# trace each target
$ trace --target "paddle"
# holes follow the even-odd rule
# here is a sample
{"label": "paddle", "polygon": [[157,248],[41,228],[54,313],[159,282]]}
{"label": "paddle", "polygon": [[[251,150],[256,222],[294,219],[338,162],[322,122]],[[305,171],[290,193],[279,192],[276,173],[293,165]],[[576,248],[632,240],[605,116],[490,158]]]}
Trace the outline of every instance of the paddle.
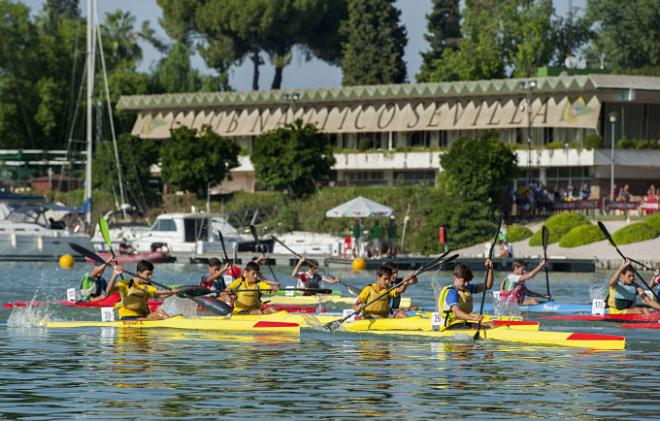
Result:
{"label": "paddle", "polygon": [[[311,264],[313,263],[300,254],[297,253],[276,237],[273,234],[272,238],[286,249],[292,254],[300,259],[304,258],[307,262],[307,263],[320,269],[317,265]],[[354,289],[346,284],[342,281],[336,278],[338,282],[341,285],[352,295],[357,296],[358,294]]]}
{"label": "paddle", "polygon": [[[216,299],[209,297],[200,298],[177,292],[177,295],[190,299],[216,313],[222,315],[228,315],[231,311],[231,307],[225,303]],[[76,252],[101,264],[108,264],[102,258],[92,251],[75,243],[69,243],[70,248]],[[166,285],[157,282],[140,276],[134,273],[128,271],[124,271],[125,273],[143,280],[148,283],[158,286],[166,290],[172,291],[172,289]]]}
{"label": "paddle", "polygon": [[[341,319],[330,322],[321,326],[324,329],[328,331],[334,331],[344,322],[359,313],[365,308],[387,295],[392,291],[400,286],[400,284],[396,284],[372,300],[367,303],[360,309],[349,314]],[[430,263],[418,269],[413,276],[417,276],[440,265],[440,263],[447,263],[457,258],[460,255],[456,254],[446,259],[442,259],[449,253],[447,252]]]}
{"label": "paddle", "polygon": [[230,269],[229,268],[233,280],[236,280],[233,268],[234,262],[229,260],[226,250],[225,244],[224,242],[224,238],[220,230],[218,230],[218,233],[224,257],[225,257],[225,261],[230,263],[231,264]]}
{"label": "paddle", "polygon": [[[108,223],[105,218],[101,215],[98,219],[98,223],[100,231],[105,242],[112,256],[113,260],[117,257],[112,246]],[[120,274],[120,279],[122,280],[124,279],[123,274]]]}
{"label": "paddle", "polygon": [[[618,254],[625,260],[629,260],[634,263],[641,264],[635,260],[626,257],[620,250],[614,241],[612,237],[602,221],[598,221],[598,225],[601,230],[604,234],[608,240],[614,247]],[[635,275],[641,280],[643,285],[652,292],[658,302],[660,299],[656,293],[652,288],[649,288],[642,276],[638,273],[636,269],[631,264],[630,268],[631,267]],[[641,288],[641,286],[636,283],[635,284]]]}
{"label": "paddle", "polygon": [[[503,220],[503,213],[500,208],[499,224],[490,248],[488,258],[492,261],[494,249],[496,243],[502,226]],[[481,301],[479,315],[483,317],[483,312],[487,287],[487,281],[492,269],[488,268],[484,280],[482,299]],[[481,320],[479,320],[474,337],[474,340],[479,340],[480,338]]]}
{"label": "paddle", "polygon": [[[259,245],[259,241],[257,231],[255,226],[254,225],[250,225],[249,227],[255,242],[255,251],[258,251]],[[268,259],[266,259],[266,265],[269,269],[273,277],[274,281],[279,283],[279,281],[276,276],[272,268],[268,262]],[[263,247],[261,250],[263,258],[264,257],[266,256],[265,252]]]}
{"label": "paddle", "polygon": [[[326,295],[332,294],[333,291],[331,289],[313,288],[289,288],[282,290],[283,289],[278,290],[270,289],[261,289],[258,291],[263,292],[267,291],[271,292],[298,291],[311,292],[319,294],[328,294]],[[240,289],[238,290],[232,290],[232,292],[245,292],[256,291],[252,289]]]}
{"label": "paddle", "polygon": [[546,263],[544,266],[545,275],[546,279],[546,284],[548,299],[550,301],[552,300],[550,291],[549,282],[549,277],[547,264],[547,251],[549,232],[545,225],[542,228],[542,240],[543,246],[544,260]]}

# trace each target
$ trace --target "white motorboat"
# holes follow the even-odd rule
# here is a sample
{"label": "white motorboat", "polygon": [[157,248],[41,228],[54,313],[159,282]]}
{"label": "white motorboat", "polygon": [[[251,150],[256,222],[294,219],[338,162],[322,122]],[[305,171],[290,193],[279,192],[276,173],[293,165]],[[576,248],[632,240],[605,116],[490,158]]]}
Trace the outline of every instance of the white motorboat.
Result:
{"label": "white motorboat", "polygon": [[[332,255],[336,256],[340,255],[343,244],[343,238],[334,235],[312,232],[294,231],[292,232],[279,235],[276,237],[297,253],[307,256],[320,255]],[[284,255],[291,253],[280,244],[275,242],[273,246],[273,254],[278,255]]]}

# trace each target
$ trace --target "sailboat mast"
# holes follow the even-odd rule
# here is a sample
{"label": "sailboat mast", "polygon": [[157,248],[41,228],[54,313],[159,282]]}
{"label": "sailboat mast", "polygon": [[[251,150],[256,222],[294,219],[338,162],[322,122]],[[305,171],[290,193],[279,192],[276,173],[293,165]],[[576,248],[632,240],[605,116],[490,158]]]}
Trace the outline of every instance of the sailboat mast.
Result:
{"label": "sailboat mast", "polygon": [[87,204],[86,221],[89,227],[92,222],[91,210],[92,184],[92,152],[93,136],[92,132],[94,73],[94,48],[95,50],[94,35],[95,25],[93,25],[93,0],[87,0],[87,61],[86,65],[87,69],[87,93],[86,104],[87,108],[86,123],[86,161],[84,203]]}

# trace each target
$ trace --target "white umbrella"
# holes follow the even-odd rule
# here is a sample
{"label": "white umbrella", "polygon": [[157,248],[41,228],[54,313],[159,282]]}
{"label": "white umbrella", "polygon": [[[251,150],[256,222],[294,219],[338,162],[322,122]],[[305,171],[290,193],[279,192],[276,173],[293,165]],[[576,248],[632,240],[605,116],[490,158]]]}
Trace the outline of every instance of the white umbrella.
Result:
{"label": "white umbrella", "polygon": [[394,211],[393,209],[360,196],[325,212],[327,217],[339,217],[360,218],[372,216],[376,216],[387,217],[393,215]]}

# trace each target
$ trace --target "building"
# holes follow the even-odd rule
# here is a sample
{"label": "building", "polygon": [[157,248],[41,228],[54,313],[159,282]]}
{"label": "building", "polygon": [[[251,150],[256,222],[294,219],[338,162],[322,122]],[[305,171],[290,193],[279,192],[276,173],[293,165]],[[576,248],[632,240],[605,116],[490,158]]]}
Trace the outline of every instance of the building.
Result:
{"label": "building", "polygon": [[[614,139],[614,173],[617,184],[630,183],[633,194],[642,194],[651,183],[660,184],[660,151],[657,147],[660,136],[660,77],[592,74],[584,75],[424,84],[358,86],[338,88],[271,91],[169,94],[121,97],[117,109],[138,113],[131,133],[145,139],[167,139],[172,128],[183,126],[198,128],[208,125],[218,134],[236,139],[248,151],[259,134],[300,118],[315,125],[330,136],[335,146],[335,185],[348,185],[414,183],[433,183],[440,168],[439,158],[444,148],[459,136],[473,136],[489,130],[499,131],[502,139],[516,148],[519,164],[533,177],[552,187],[591,183],[593,198],[609,192],[612,161],[610,148]],[[255,183],[252,166],[248,157],[244,155],[229,179],[215,190],[219,192],[254,189]],[[642,145],[656,149],[635,149]]]}

